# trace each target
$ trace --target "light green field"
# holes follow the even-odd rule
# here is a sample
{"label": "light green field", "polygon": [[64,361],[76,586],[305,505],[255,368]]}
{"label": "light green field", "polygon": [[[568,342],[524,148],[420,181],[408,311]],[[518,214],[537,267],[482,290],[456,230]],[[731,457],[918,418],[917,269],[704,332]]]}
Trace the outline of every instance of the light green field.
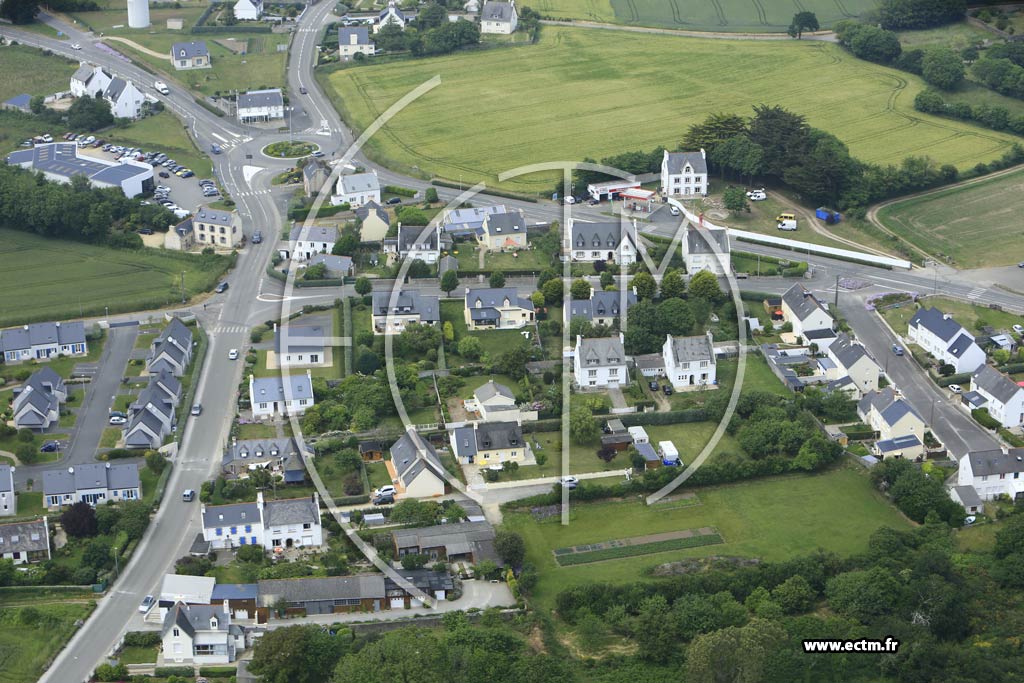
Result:
{"label": "light green field", "polygon": [[[822,474],[776,477],[720,487],[695,489],[700,504],[675,507],[670,502],[647,506],[640,502],[573,504],[569,525],[563,526],[557,518],[537,523],[529,513],[505,513],[505,526],[522,534],[527,544],[527,559],[538,567],[540,577],[534,598],[541,607],[550,606],[558,592],[571,586],[606,581],[618,582],[644,580],[648,568],[682,558],[715,555],[754,557],[776,562],[822,548],[845,556],[865,550],[870,534],[880,527],[908,528],[908,522],[873,489],[866,472],[849,464]],[[564,568],[557,565],[551,551],[556,548],[656,533],[713,526],[723,536],[724,544]]]}
{"label": "light green field", "polygon": [[962,188],[955,188],[886,206],[878,212],[878,218],[885,226],[927,253],[952,257],[954,266],[966,267],[1006,265],[1024,260],[1024,231],[1018,217],[1023,206],[1024,172],[1015,172],[994,179],[981,181]]}
{"label": "light green field", "polygon": [[2,679],[5,683],[30,683],[37,680],[50,660],[64,646],[76,629],[75,621],[86,618],[94,606],[92,602],[66,602],[62,604],[44,603],[36,601],[30,606],[35,612],[30,612],[28,607],[0,609],[0,660],[5,664]]}
{"label": "light green field", "polygon": [[45,95],[68,90],[71,75],[78,68],[76,63],[55,55],[44,55],[42,51],[20,45],[0,47],[0,62],[3,66],[0,70],[0,102],[20,94]]}
{"label": "light green field", "polygon": [[102,137],[109,142],[117,144],[134,146],[149,150],[156,149],[167,154],[181,164],[191,169],[201,178],[211,177],[212,165],[208,156],[199,152],[192,140],[179,120],[167,110],[159,114],[136,121],[124,128],[116,128],[105,132]]}
{"label": "light green field", "polygon": [[[835,45],[805,41],[721,41],[623,32],[611,40],[607,31],[547,26],[538,45],[418,60],[339,70],[326,76],[336,107],[360,131],[406,93],[438,74],[443,83],[401,111],[367,145],[368,152],[395,170],[493,182],[496,174],[525,164],[602,157],[625,151],[676,145],[688,127],[713,112],[751,113],[751,103],[780,104],[806,116],[810,124],[838,135],[860,160],[878,163],[898,163],[908,155],[923,155],[963,168],[1001,156],[1014,138],[959,122],[918,114],[911,105],[924,84],[914,76],[857,60]],[[546,193],[554,183],[550,172],[508,183],[512,188]],[[690,68],[666,68],[665,64],[694,65]]]}
{"label": "light green field", "polygon": [[544,16],[637,25],[720,32],[781,32],[786,30],[797,10],[813,11],[824,28],[840,20],[851,18],[877,6],[873,0],[803,0],[796,4],[788,0],[535,0],[530,5]]}
{"label": "light green field", "polygon": [[[962,301],[939,296],[926,296],[918,300],[922,307],[934,307],[951,316],[959,323],[971,332],[978,331],[985,326],[991,326],[998,329],[1010,329],[1012,325],[1021,323],[1021,317],[1008,312],[990,309],[986,306],[970,304]],[[896,308],[885,309],[881,314],[892,328],[900,335],[906,335],[909,322],[918,309],[914,304],[907,304]]]}
{"label": "light green field", "polygon": [[180,302],[180,276],[184,271],[186,297],[210,290],[229,265],[226,257],[202,257],[149,249],[137,250],[119,250],[69,241],[48,239],[28,233],[3,229],[0,233],[0,256],[4,265],[0,272],[0,292],[31,292],[31,296],[7,296],[0,312],[0,327],[31,322],[104,314],[105,305],[111,314],[166,306]]}

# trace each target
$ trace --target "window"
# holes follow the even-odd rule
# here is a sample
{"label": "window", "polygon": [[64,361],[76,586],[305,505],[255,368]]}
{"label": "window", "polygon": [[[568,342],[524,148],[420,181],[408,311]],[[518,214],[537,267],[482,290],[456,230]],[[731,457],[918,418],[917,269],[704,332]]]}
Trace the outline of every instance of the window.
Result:
{"label": "window", "polygon": [[243,535],[243,537],[240,537],[239,541],[240,545],[246,545],[246,539]]}
{"label": "window", "polygon": [[609,375],[612,376],[617,377],[618,375],[618,368],[611,368],[609,371]]}
{"label": "window", "polygon": [[310,528],[311,530],[312,524],[307,522],[303,524],[303,529],[305,530],[309,530]]}
{"label": "window", "polygon": [[250,533],[252,530],[252,529],[251,525],[245,525],[245,531],[246,533]]}
{"label": "window", "polygon": [[179,637],[180,635],[180,631],[178,628],[174,628],[173,631],[173,636],[175,637]]}
{"label": "window", "polygon": [[237,527],[233,526],[230,529],[230,534],[232,535],[237,534]]}
{"label": "window", "polygon": [[706,361],[700,361],[700,363],[699,367],[704,368],[708,366],[708,361],[704,360]]}
{"label": "window", "polygon": [[593,370],[588,370],[588,377],[596,377],[597,375],[597,370],[595,369]]}
{"label": "window", "polygon": [[260,403],[259,405],[260,409],[266,409],[267,407],[267,403]]}

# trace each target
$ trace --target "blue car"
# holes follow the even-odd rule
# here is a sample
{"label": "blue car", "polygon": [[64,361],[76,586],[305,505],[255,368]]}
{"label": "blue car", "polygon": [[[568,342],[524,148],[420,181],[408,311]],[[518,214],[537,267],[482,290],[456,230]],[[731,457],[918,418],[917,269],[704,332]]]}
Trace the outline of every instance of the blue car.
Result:
{"label": "blue car", "polygon": [[903,356],[904,354],[904,349],[898,345],[893,345],[892,347],[892,351],[895,355],[899,356]]}

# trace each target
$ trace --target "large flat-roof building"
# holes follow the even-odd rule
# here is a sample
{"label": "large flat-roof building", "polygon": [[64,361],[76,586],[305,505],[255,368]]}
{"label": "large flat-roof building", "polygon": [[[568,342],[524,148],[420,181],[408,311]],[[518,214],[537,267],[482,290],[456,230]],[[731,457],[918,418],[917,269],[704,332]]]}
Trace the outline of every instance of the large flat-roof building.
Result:
{"label": "large flat-roof building", "polygon": [[13,152],[6,157],[6,163],[41,172],[50,181],[69,183],[74,176],[85,176],[93,187],[117,187],[128,197],[133,197],[153,189],[153,170],[150,165],[130,160],[112,162],[89,156],[80,156],[78,146],[73,143],[50,143],[38,145],[32,148]]}

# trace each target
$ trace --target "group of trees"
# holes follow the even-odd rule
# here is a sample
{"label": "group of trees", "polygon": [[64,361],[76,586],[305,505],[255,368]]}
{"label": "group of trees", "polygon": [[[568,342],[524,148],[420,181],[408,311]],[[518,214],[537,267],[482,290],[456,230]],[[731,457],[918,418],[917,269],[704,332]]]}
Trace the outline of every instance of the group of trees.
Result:
{"label": "group of trees", "polygon": [[1,165],[0,170],[0,225],[15,229],[33,232],[42,236],[133,248],[142,247],[142,241],[135,231],[141,228],[165,230],[176,221],[174,214],[157,204],[143,205],[137,200],[127,198],[119,188],[92,188],[85,176],[74,176],[68,184],[46,181],[42,175],[15,166]]}
{"label": "group of trees", "polygon": [[479,43],[480,39],[480,29],[478,24],[463,19],[453,22],[447,21],[447,12],[437,4],[431,4],[421,9],[417,27],[408,27],[403,29],[394,24],[385,25],[374,37],[378,49],[390,52],[408,51],[417,56],[426,56],[446,54]]}
{"label": "group of trees", "polygon": [[303,432],[315,434],[338,430],[364,431],[373,428],[381,418],[394,414],[394,406],[390,390],[385,378],[374,375],[365,376],[351,375],[331,388],[323,378],[313,378],[313,389],[317,404],[307,409],[302,419]]}
{"label": "group of trees", "polygon": [[964,16],[967,6],[966,0],[880,0],[878,12],[881,27],[891,30],[906,30],[930,28],[961,20]]}
{"label": "group of trees", "polygon": [[948,102],[944,100],[941,94],[934,90],[928,89],[918,93],[914,101],[915,109],[922,112],[975,122],[994,130],[1006,130],[1018,135],[1024,135],[1024,115],[1013,115],[1007,108],[1000,106],[993,106],[983,103],[973,105],[968,102]]}
{"label": "group of trees", "polygon": [[877,487],[888,494],[899,509],[908,517],[918,522],[925,522],[933,516],[953,527],[962,527],[965,514],[962,506],[951,499],[946,491],[943,481],[945,474],[942,470],[934,476],[925,472],[920,468],[905,460],[899,459],[886,459],[872,470],[871,477]]}
{"label": "group of trees", "polygon": [[[632,282],[640,281],[645,291],[645,297],[639,297],[641,287],[637,287],[639,301],[628,309],[624,340],[625,349],[628,354],[652,353],[660,350],[667,334],[683,336],[702,333],[713,309],[720,307],[720,317],[727,318],[735,315],[732,303],[724,302],[725,298],[714,275],[706,270],[692,276],[689,285],[689,292],[684,294],[685,286],[679,287],[675,277],[669,279],[668,294],[663,281],[660,301],[653,301],[654,280],[648,273],[638,273]],[[570,334],[586,332],[586,321],[579,323],[574,320],[571,324]],[[644,285],[648,277],[650,282]]]}
{"label": "group of trees", "polygon": [[837,23],[834,29],[841,44],[860,59],[888,65],[919,75],[928,83],[944,90],[950,90],[959,86],[965,77],[964,58],[961,54],[940,46],[903,51],[898,35],[893,31],[870,24],[865,24],[852,20],[846,20]]}

